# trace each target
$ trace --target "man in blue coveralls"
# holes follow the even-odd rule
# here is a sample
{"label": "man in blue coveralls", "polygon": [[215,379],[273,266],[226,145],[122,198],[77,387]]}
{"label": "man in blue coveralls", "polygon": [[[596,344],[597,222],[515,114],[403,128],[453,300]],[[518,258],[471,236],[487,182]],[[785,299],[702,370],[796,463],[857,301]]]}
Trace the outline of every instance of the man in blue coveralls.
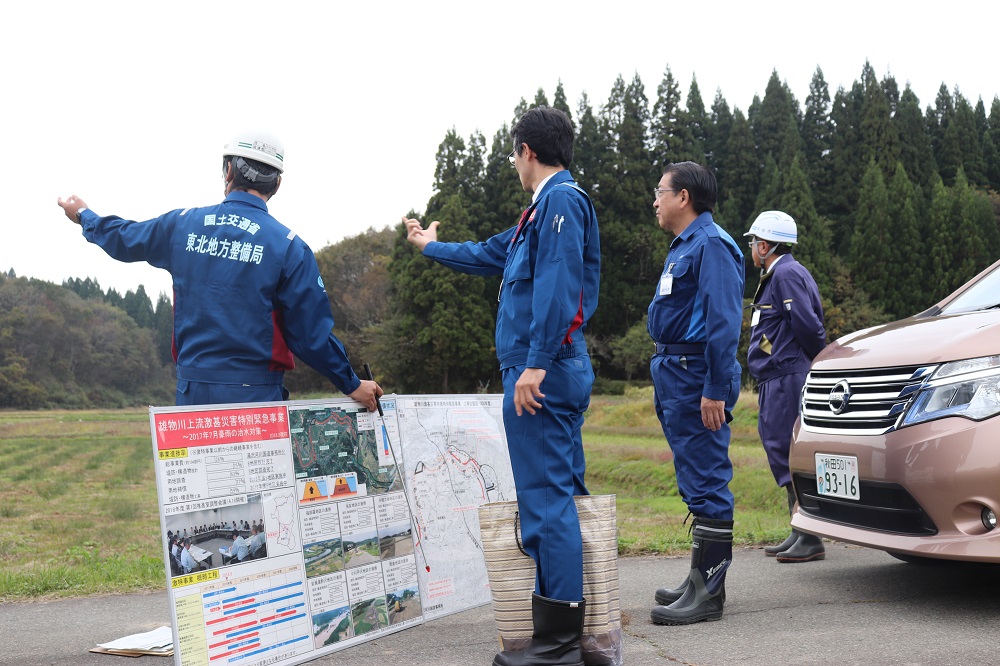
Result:
{"label": "man in blue coveralls", "polygon": [[694,518],[691,566],[687,577],[679,587],[657,589],[650,619],[657,624],[675,625],[721,619],[725,597],[724,580],[732,558],[734,499],[729,487],[733,469],[728,455],[731,414],[739,393],[741,369],[736,356],[742,321],[743,257],[735,242],[711,217],[717,198],[717,181],[711,170],[692,162],[668,164],[654,192],[654,205],[660,227],[674,235],[659,283],[648,311],[648,330],[656,345],[651,367],[656,411],[673,454],[678,490]]}
{"label": "man in blue coveralls", "polygon": [[[754,298],[747,369],[758,380],[758,430],[774,477],[778,485],[786,490],[790,515],[794,510],[795,496],[792,486],[788,457],[794,424],[799,412],[800,397],[812,360],[827,344],[823,310],[817,285],[809,271],[791,256],[791,245],[797,242],[797,227],[792,217],[782,211],[764,211],[755,220],[747,233],[754,263],[763,272]],[[765,555],[775,557],[782,563],[806,562],[825,559],[825,548],[821,538],[792,529],[790,536],[779,545],[764,547]]]}
{"label": "man in blue coveralls", "polygon": [[145,222],[128,221],[116,216],[98,216],[76,195],[57,201],[69,219],[82,227],[84,238],[102,247],[112,258],[127,262],[143,261],[171,272],[174,296],[173,352],[177,376],[176,405],[282,401],[289,397],[283,385],[284,371],[294,368],[293,353],[329,379],[340,391],[374,411],[382,391],[375,382],[357,378],[341,343],[332,332],[334,323],[329,302],[313,253],[304,241],[268,213],[267,202],[280,187],[284,153],[281,144],[266,133],[249,133],[237,137],[222,150],[226,200],[217,205],[173,211]]}
{"label": "man in blue coveralls", "polygon": [[567,114],[547,106],[529,109],[511,129],[514,150],[509,156],[525,191],[534,195],[518,224],[483,242],[447,243],[437,241],[437,220],[424,229],[416,219],[405,219],[408,239],[426,256],[459,271],[480,275],[502,275],[495,338],[504,387],[504,423],[517,491],[523,547],[537,564],[536,590],[532,598],[533,636],[526,650],[499,652],[494,661],[495,666],[547,665],[582,665],[581,638],[584,616],[582,542],[573,496],[588,494],[584,482],[585,463],[581,435],[584,411],[588,408],[594,376],[583,333],[597,306],[600,270],[600,248],[597,220],[590,198],[575,184],[568,169],[573,157],[573,129]]}

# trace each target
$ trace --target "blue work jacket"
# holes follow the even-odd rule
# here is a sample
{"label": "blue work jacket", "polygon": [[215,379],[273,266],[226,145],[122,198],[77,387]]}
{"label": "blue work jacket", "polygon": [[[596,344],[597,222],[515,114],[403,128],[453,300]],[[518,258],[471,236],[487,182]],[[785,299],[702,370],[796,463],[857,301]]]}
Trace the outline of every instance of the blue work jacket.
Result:
{"label": "blue work jacket", "polygon": [[361,386],[340,341],[332,333],[334,322],[327,294],[312,251],[300,237],[269,215],[265,201],[255,195],[234,190],[222,203],[207,207],[176,210],[141,223],[114,216],[102,217],[87,209],[80,217],[84,238],[102,247],[111,257],[124,262],[145,261],[172,274],[174,305],[173,351],[179,379],[217,383],[280,384],[283,371],[294,367],[293,353],[329,379],[345,395]]}
{"label": "blue work jacket", "polygon": [[665,344],[704,344],[707,369],[702,396],[712,400],[723,400],[727,398],[737,364],[736,356],[742,323],[742,297],[744,285],[743,256],[733,239],[715,223],[711,213],[705,212],[700,215],[679,235],[672,240],[662,275],[648,309],[648,332],[655,342]]}
{"label": "blue work jacket", "polygon": [[597,307],[600,276],[600,243],[596,215],[589,197],[576,186],[569,171],[563,170],[551,175],[520,224],[481,242],[450,243],[434,242],[425,245],[424,255],[461,272],[486,276],[502,274],[495,338],[497,356],[502,369],[519,365],[547,370],[565,346],[570,345],[581,351],[585,349],[583,334],[587,323]]}

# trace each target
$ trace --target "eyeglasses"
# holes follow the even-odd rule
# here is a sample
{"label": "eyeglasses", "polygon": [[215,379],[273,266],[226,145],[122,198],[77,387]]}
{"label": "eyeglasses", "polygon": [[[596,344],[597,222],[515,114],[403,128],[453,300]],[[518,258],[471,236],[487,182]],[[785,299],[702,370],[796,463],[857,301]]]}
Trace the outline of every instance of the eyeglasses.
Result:
{"label": "eyeglasses", "polygon": [[509,162],[513,167],[515,164],[515,157],[516,151],[512,150],[507,157],[507,158]]}
{"label": "eyeglasses", "polygon": [[653,193],[654,193],[654,197],[658,199],[662,194],[666,192],[670,192],[677,193],[679,190],[668,188],[654,188]]}

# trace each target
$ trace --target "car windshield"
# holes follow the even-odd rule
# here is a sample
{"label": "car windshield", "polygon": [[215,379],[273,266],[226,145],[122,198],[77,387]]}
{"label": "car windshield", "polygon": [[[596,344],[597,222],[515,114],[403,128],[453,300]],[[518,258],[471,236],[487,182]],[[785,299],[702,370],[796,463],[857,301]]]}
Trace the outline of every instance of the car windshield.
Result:
{"label": "car windshield", "polygon": [[952,314],[983,310],[1000,307],[1000,266],[988,274],[951,302],[944,306],[940,314]]}

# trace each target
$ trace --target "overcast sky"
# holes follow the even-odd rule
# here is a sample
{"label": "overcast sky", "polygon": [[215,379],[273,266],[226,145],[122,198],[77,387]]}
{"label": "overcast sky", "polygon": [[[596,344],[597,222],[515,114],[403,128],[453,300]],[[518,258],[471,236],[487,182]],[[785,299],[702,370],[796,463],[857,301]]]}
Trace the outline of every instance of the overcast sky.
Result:
{"label": "overcast sky", "polygon": [[530,101],[541,86],[550,99],[560,78],[573,110],[585,90],[597,111],[619,74],[629,81],[638,72],[652,104],[667,65],[685,94],[695,74],[707,107],[719,88],[731,107],[746,110],[775,69],[802,104],[818,65],[832,91],[853,84],[868,59],[880,78],[891,72],[903,87],[908,81],[924,107],[932,103],[941,83],[989,106],[1000,90],[996,39],[1000,2],[953,2],[943,6],[869,2],[572,2],[253,2],[38,2],[10,4],[0,30],[4,157],[0,169],[6,190],[0,270],[59,283],[67,277],[91,277],[123,293],[143,283],[152,299],[171,289],[168,273],[142,264],[122,265],[85,241],[56,205],[56,197],[77,194],[95,211],[143,221],[172,209],[211,204],[222,198],[221,148],[241,128],[264,127],[284,140],[286,170],[281,190],[270,204],[271,212],[317,250],[344,237],[394,224],[411,208],[422,212],[432,192],[435,151],[452,126],[464,137],[479,129],[490,142],[522,96]]}

